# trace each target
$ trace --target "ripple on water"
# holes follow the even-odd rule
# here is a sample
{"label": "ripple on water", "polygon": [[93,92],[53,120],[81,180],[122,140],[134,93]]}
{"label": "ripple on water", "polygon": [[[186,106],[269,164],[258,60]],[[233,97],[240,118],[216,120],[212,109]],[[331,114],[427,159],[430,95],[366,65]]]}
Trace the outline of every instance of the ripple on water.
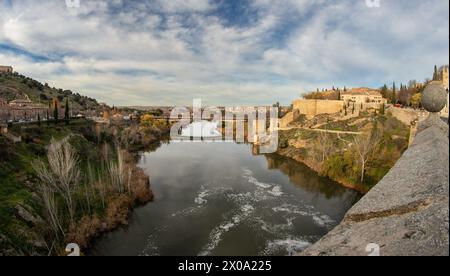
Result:
{"label": "ripple on water", "polygon": [[266,244],[266,247],[261,254],[265,256],[278,255],[282,254],[286,251],[288,256],[294,256],[300,252],[301,252],[311,245],[311,243],[303,239],[296,237],[289,237],[289,238],[270,241]]}
{"label": "ripple on water", "polygon": [[[248,169],[243,169],[242,177],[250,183],[254,185],[255,189],[248,192],[239,192],[229,187],[220,187],[217,181],[208,183],[201,186],[199,191],[194,200],[195,205],[170,215],[173,219],[171,223],[176,223],[175,217],[184,216],[193,216],[198,214],[207,207],[209,202],[213,200],[217,196],[223,196],[234,204],[234,208],[230,210],[231,218],[226,219],[210,231],[207,244],[202,249],[198,255],[203,256],[211,255],[214,250],[219,246],[224,234],[230,231],[243,222],[251,222],[252,225],[257,227],[272,237],[266,244],[264,250],[259,254],[264,255],[278,255],[283,254],[294,255],[303,250],[312,243],[303,237],[299,237],[295,235],[294,220],[301,216],[304,217],[311,217],[315,224],[321,227],[331,228],[335,222],[328,216],[319,212],[312,206],[307,205],[283,193],[281,186],[273,183],[264,183],[255,178],[253,172]],[[166,228],[162,228],[148,238],[147,245],[142,255],[157,255],[158,251],[155,241],[158,237],[158,234]],[[269,222],[274,215],[285,222],[273,223]],[[259,213],[260,209],[266,212],[270,211],[264,215]],[[309,240],[313,241],[314,237]]]}
{"label": "ripple on water", "polygon": [[218,246],[222,239],[223,234],[229,231],[248,218],[255,210],[253,206],[249,205],[245,205],[240,207],[240,212],[236,214],[229,220],[225,221],[217,227],[212,230],[209,236],[209,242],[204,247],[198,255],[201,256],[207,256],[211,254],[214,249]]}

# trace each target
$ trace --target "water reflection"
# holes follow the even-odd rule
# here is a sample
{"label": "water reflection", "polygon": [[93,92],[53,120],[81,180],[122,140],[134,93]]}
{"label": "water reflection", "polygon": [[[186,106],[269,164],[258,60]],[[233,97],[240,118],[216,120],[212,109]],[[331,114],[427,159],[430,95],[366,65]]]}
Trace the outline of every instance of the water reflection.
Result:
{"label": "water reflection", "polygon": [[[312,193],[316,193],[318,195],[325,195],[328,200],[334,197],[341,197],[348,191],[333,181],[319,176],[318,174],[303,164],[289,158],[274,154],[268,154],[264,156],[267,158],[268,169],[273,170],[279,170],[289,177],[289,180],[294,184]],[[356,195],[355,202],[359,199]]]}

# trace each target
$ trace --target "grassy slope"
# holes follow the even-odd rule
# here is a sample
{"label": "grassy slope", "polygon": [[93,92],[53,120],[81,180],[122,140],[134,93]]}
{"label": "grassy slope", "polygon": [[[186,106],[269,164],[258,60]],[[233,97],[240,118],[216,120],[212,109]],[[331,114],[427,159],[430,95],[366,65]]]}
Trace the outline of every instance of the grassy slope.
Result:
{"label": "grassy slope", "polygon": [[68,90],[53,88],[27,77],[17,74],[0,74],[0,98],[10,101],[22,97],[25,93],[33,102],[40,102],[47,105],[49,101],[54,98],[58,98],[62,103],[68,96],[69,102],[73,110],[86,110],[98,107],[98,102],[94,99],[79,95]]}

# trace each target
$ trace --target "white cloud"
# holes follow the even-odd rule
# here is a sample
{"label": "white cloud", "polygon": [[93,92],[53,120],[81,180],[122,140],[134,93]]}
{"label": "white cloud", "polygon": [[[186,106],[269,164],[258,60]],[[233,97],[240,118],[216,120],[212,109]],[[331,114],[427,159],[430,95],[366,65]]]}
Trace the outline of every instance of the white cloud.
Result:
{"label": "white cloud", "polygon": [[256,12],[245,15],[252,17],[248,24],[229,24],[218,16],[219,3],[205,0],[171,1],[156,0],[129,3],[128,1],[82,1],[81,9],[69,9],[60,1],[40,1],[16,0],[12,5],[0,4],[0,45],[12,45],[35,55],[50,57],[50,61],[34,60],[29,56],[0,49],[0,63],[13,65],[19,72],[60,87],[75,90],[115,105],[135,104],[189,104],[194,97],[200,97],[212,104],[270,104],[277,101],[287,104],[302,91],[324,86],[380,85],[385,82],[424,78],[429,76],[434,64],[441,64],[448,61],[448,1],[384,1],[380,9],[368,9],[362,1],[334,1],[284,0],[276,6],[273,1],[255,0],[246,8]]}
{"label": "white cloud", "polygon": [[158,5],[162,11],[171,13],[190,12],[207,12],[213,9],[215,5],[214,5],[208,0],[173,0],[169,1],[165,0],[156,1]]}

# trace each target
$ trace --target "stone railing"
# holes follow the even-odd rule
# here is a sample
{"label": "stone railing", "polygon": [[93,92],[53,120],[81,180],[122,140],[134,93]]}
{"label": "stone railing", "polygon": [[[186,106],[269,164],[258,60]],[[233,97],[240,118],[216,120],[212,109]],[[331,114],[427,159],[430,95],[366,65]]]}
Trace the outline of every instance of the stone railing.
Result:
{"label": "stone railing", "polygon": [[414,141],[409,149],[403,155],[391,171],[365,196],[347,213],[342,223],[317,243],[308,248],[301,254],[308,256],[327,255],[348,256],[359,255],[366,256],[370,255],[393,256],[416,255],[449,255],[449,152],[448,125],[442,121],[438,114],[444,107],[446,102],[446,91],[440,83],[431,83],[423,93],[423,106],[431,113],[427,120],[420,124]]}

